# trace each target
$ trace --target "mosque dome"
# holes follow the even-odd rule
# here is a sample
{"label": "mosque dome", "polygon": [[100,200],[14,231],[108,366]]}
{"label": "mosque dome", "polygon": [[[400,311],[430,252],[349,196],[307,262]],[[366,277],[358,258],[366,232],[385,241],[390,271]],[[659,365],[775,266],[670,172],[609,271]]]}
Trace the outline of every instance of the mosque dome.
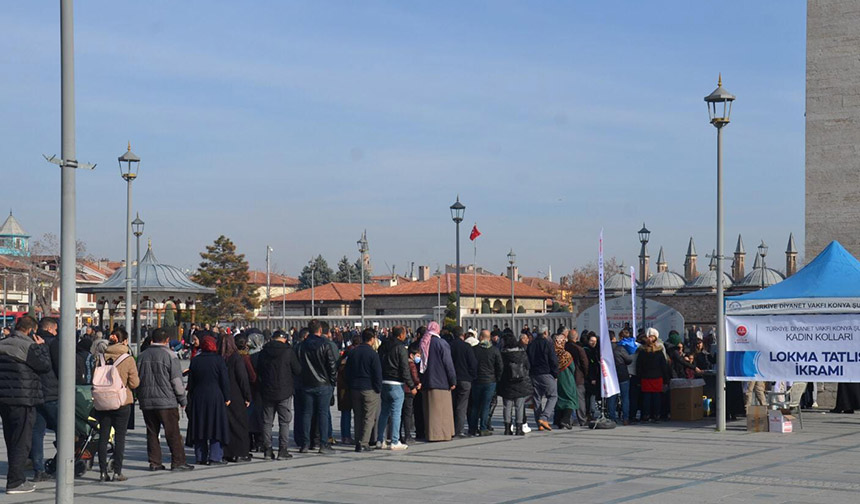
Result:
{"label": "mosque dome", "polygon": [[[699,288],[716,289],[717,285],[716,283],[717,273],[716,269],[712,269],[704,272],[687,284],[687,288]],[[730,275],[724,272],[723,275],[723,287],[727,289],[733,286],[733,282]]]}
{"label": "mosque dome", "polygon": [[685,286],[685,282],[684,277],[677,273],[670,271],[664,271],[655,274],[645,282],[645,289],[652,290],[660,290],[664,291],[669,290],[676,290]]}

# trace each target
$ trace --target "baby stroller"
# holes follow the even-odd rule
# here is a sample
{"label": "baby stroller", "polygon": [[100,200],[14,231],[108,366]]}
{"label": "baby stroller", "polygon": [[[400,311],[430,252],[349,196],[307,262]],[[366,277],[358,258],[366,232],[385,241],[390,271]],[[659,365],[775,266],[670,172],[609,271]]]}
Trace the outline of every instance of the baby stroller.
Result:
{"label": "baby stroller", "polygon": [[[99,423],[92,415],[93,411],[93,404],[91,386],[76,386],[75,403],[75,446],[74,473],[76,478],[81,477],[92,468],[98,452],[99,436]],[[113,456],[112,431],[109,438],[107,468],[108,472],[113,472]],[[45,462],[45,471],[49,474],[55,474],[57,465],[56,456]]]}

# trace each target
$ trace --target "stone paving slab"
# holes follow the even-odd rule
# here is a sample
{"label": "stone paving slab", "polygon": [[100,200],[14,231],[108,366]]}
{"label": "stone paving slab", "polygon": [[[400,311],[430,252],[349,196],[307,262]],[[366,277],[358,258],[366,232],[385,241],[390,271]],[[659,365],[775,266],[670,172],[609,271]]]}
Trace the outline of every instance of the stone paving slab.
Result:
{"label": "stone paving slab", "polygon": [[[132,502],[159,504],[236,502],[243,503],[317,503],[330,504],[423,502],[493,504],[585,502],[607,504],[629,503],[703,503],[856,504],[860,499],[860,415],[804,414],[805,429],[788,435],[746,432],[744,422],[731,422],[728,433],[714,433],[712,421],[634,426],[598,431],[582,429],[544,433],[535,431],[524,437],[498,435],[439,443],[416,443],[404,452],[354,453],[351,448],[337,446],[335,455],[298,455],[286,462],[260,460],[218,467],[199,467],[191,473],[148,472],[143,429],[129,432],[125,472],[129,480],[122,483],[97,483],[98,471],[90,471],[76,483],[77,503]],[[53,503],[53,483],[42,483],[33,495],[1,497],[4,503]],[[5,473],[5,449],[0,449],[0,472]],[[46,440],[46,454],[53,454],[51,433]],[[144,425],[138,411],[138,426]]]}

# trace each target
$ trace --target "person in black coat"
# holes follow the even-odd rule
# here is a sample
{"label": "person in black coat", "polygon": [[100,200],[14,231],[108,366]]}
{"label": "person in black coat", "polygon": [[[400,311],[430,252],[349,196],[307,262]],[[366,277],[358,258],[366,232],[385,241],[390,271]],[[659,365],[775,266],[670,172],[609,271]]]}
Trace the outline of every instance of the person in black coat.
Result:
{"label": "person in black coat", "polygon": [[290,423],[292,419],[292,411],[295,381],[301,376],[302,368],[296,355],[286,341],[287,335],[282,331],[275,331],[272,340],[265,344],[262,349],[256,357],[256,364],[257,382],[262,402],[263,432],[263,442],[264,458],[270,459],[275,457],[272,447],[272,422],[277,411],[279,426],[279,459],[288,459],[293,457],[288,451]]}
{"label": "person in black coat", "polygon": [[501,378],[503,371],[503,363],[501,354],[499,349],[492,345],[490,332],[486,329],[481,331],[479,343],[473,349],[477,364],[477,374],[473,384],[473,396],[469,414],[470,435],[475,435],[479,433],[483,436],[491,435],[489,428],[491,420],[489,416],[490,404],[492,400],[496,395],[496,387]]}
{"label": "person in black coat", "polygon": [[221,339],[219,353],[224,359],[228,370],[229,394],[228,398],[230,402],[227,411],[230,430],[230,442],[224,446],[224,459],[229,462],[250,461],[249,418],[247,409],[252,399],[252,395],[249,377],[244,358],[238,351],[233,337],[225,334]]}
{"label": "person in black coat", "polygon": [[504,348],[501,352],[503,364],[503,370],[501,378],[498,384],[498,394],[503,398],[503,414],[505,426],[505,435],[513,435],[512,423],[515,415],[516,435],[525,435],[521,427],[525,421],[525,398],[532,394],[533,389],[530,378],[530,365],[526,352],[512,332],[506,331],[503,337]]}
{"label": "person in black coat", "polygon": [[464,333],[462,327],[456,326],[453,332],[453,338],[450,343],[451,355],[457,378],[456,387],[452,392],[454,415],[454,431],[456,437],[462,437],[467,418],[469,400],[473,381],[477,374],[477,362],[472,347],[464,341]]}
{"label": "person in black coat", "polygon": [[6,479],[6,494],[27,493],[35,491],[35,485],[25,480],[24,468],[32,444],[32,431],[36,416],[35,407],[44,402],[41,380],[39,376],[52,370],[48,348],[36,333],[36,320],[29,316],[24,316],[17,321],[15,329],[11,335],[0,342],[0,409],[8,459],[8,471]]}
{"label": "person in black coat", "polygon": [[194,447],[198,465],[224,465],[222,445],[230,442],[230,431],[227,415],[227,407],[231,404],[230,395],[229,373],[224,360],[217,352],[216,340],[210,336],[205,336],[201,342],[201,353],[191,360],[188,376],[189,411],[186,444]]}

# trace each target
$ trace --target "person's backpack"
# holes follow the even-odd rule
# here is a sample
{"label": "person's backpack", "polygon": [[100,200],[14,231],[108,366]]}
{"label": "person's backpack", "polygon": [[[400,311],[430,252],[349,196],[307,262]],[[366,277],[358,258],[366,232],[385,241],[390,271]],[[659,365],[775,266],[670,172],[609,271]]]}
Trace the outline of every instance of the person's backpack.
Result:
{"label": "person's backpack", "polygon": [[127,399],[128,395],[128,391],[121,378],[118,371],[117,366],[127,358],[129,354],[122,355],[111,364],[107,366],[103,354],[99,354],[99,366],[93,371],[92,388],[93,407],[97,410],[102,411],[116,410],[123,406]]}

